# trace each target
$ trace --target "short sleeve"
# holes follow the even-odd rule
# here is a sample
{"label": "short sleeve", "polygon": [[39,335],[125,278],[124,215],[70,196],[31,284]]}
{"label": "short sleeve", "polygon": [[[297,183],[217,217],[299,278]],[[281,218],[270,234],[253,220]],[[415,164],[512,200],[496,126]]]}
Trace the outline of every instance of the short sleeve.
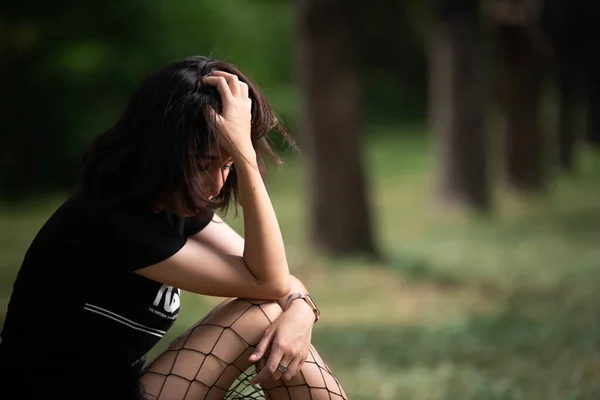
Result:
{"label": "short sleeve", "polygon": [[110,264],[119,271],[133,271],[153,265],[168,259],[180,250],[185,244],[187,240],[183,233],[185,224],[184,219],[164,211],[159,213],[123,211],[112,211],[106,218],[105,233],[102,243]]}
{"label": "short sleeve", "polygon": [[186,219],[184,227],[184,234],[187,238],[196,234],[206,227],[212,220],[214,216],[214,211],[206,209],[202,211],[193,217],[190,217]]}

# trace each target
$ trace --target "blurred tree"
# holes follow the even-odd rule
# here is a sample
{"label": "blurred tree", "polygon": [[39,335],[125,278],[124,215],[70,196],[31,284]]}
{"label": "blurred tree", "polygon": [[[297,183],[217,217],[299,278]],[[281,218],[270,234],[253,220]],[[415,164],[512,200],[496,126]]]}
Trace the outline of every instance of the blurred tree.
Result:
{"label": "blurred tree", "polygon": [[485,75],[484,55],[481,40],[484,34],[479,18],[478,0],[431,0],[433,18],[430,43],[430,123],[432,127],[437,149],[437,165],[436,198],[441,205],[461,209],[475,209],[483,211],[490,209],[490,198],[487,180],[486,134],[484,123],[488,103]]}
{"label": "blurred tree", "polygon": [[561,169],[565,171],[572,171],[574,167],[576,142],[583,137],[583,119],[586,100],[585,91],[585,44],[588,39],[585,33],[586,25],[582,24],[581,5],[571,0],[545,0],[542,16],[542,27],[552,42],[554,70],[553,76],[558,96],[558,158]]}
{"label": "blurred tree", "polygon": [[506,157],[507,179],[510,188],[518,191],[537,192],[543,191],[546,177],[545,147],[547,143],[546,137],[541,121],[541,110],[544,78],[547,72],[544,53],[548,44],[539,25],[544,0],[491,0],[488,11],[497,28],[499,48],[500,74],[498,81],[499,101],[505,123]]}
{"label": "blurred tree", "polygon": [[595,147],[600,148],[600,50],[596,43],[594,46],[590,46],[588,49],[586,68],[587,74],[587,92],[588,96],[587,111],[587,130],[586,138],[588,142]]}
{"label": "blurred tree", "polygon": [[586,138],[588,143],[597,148],[600,148],[600,47],[596,38],[600,33],[600,26],[599,22],[600,14],[600,1],[596,0],[580,0],[576,2],[579,6],[578,22],[582,28],[584,37],[583,41],[584,55],[584,61],[586,69],[587,99],[587,114],[586,123],[587,127]]}
{"label": "blurred tree", "polygon": [[357,253],[372,255],[377,253],[372,231],[372,224],[366,192],[366,182],[362,159],[362,148],[361,137],[363,129],[363,110],[359,63],[356,54],[351,4],[342,0],[297,0],[298,12],[298,42],[299,54],[298,73],[302,95],[300,127],[307,156],[310,214],[309,231],[310,239],[316,250],[335,256]]}
{"label": "blurred tree", "polygon": [[352,6],[357,28],[355,49],[360,57],[364,76],[375,77],[378,79],[366,79],[364,85],[365,110],[368,120],[380,124],[394,124],[410,122],[422,123],[426,119],[427,103],[427,61],[423,41],[425,21],[427,17],[427,4],[419,0],[372,0],[367,2],[357,2]]}

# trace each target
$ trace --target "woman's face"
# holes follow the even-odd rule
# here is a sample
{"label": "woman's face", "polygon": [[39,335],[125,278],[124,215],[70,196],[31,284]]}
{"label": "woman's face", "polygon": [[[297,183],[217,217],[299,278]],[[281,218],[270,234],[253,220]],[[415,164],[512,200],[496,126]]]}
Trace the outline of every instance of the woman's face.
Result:
{"label": "woman's face", "polygon": [[206,156],[202,158],[199,166],[200,170],[199,178],[202,185],[211,197],[215,197],[218,196],[226,181],[230,171],[233,166],[233,161],[229,153],[221,147],[220,149],[212,148]]}
{"label": "woman's face", "polygon": [[[220,151],[215,148],[210,150],[208,154],[202,158],[198,167],[199,173],[197,178],[203,186],[208,197],[213,198],[218,196],[224,185],[233,166],[233,161],[228,152],[221,148]],[[197,214],[199,210],[189,211],[186,207],[180,192],[178,190],[164,202],[156,207],[155,210],[157,212],[165,208],[183,217],[190,217]]]}

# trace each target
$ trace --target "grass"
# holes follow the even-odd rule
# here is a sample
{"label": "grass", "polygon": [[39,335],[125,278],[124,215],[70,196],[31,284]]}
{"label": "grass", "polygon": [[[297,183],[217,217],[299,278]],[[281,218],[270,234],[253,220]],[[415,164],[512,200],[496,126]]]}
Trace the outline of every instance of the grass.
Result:
{"label": "grass", "polygon": [[[553,178],[549,196],[542,199],[519,199],[500,188],[496,194],[496,213],[491,217],[466,219],[435,210],[431,198],[433,165],[426,141],[400,128],[397,134],[371,138],[368,145],[369,185],[378,240],[388,259],[378,264],[359,260],[327,261],[309,254],[304,235],[306,217],[303,168],[296,159],[271,177],[270,187],[287,245],[292,271],[306,283],[322,309],[323,319],[314,329],[314,342],[341,380],[353,400],[441,400],[496,399],[559,400],[600,398],[600,160],[593,153],[583,152],[576,176]],[[17,209],[0,211],[0,313],[9,296],[12,281],[27,245],[61,197]],[[180,320],[154,353],[217,303],[220,299],[184,294]],[[228,218],[232,225],[240,230],[242,221]]]}

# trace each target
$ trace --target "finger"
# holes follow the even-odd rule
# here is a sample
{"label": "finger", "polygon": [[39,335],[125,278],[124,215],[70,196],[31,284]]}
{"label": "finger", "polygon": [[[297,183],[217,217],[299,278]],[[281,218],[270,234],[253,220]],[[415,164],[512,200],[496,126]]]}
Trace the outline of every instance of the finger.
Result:
{"label": "finger", "polygon": [[257,374],[261,371],[266,367],[266,359],[262,358],[255,363],[255,370]]}
{"label": "finger", "polygon": [[266,365],[266,360],[263,358],[259,360],[254,364],[255,368],[255,375],[249,382],[250,385],[254,385],[258,383],[258,381],[256,381],[256,377],[265,369]]}
{"label": "finger", "polygon": [[230,88],[230,90],[234,97],[240,97],[241,95],[240,81],[237,75],[229,73],[222,71],[216,70],[210,75],[215,76],[223,77],[227,82]]}
{"label": "finger", "polygon": [[223,101],[228,101],[232,100],[234,96],[231,91],[230,87],[225,78],[221,76],[207,76],[203,78],[203,83],[209,85],[216,86],[219,93]]}
{"label": "finger", "polygon": [[[212,124],[213,122],[218,129],[223,124],[224,120],[223,116],[218,113],[212,106],[208,105],[207,104],[205,111],[205,115]],[[222,140],[227,140],[223,135],[219,135],[219,139]]]}
{"label": "finger", "polygon": [[265,354],[271,343],[275,331],[267,330],[262,338],[255,348],[255,351],[250,355],[249,360],[251,362],[255,362],[261,359]]}
{"label": "finger", "polygon": [[305,361],[305,359],[302,359],[298,364],[296,368],[296,373],[300,372],[302,369],[304,365]]}
{"label": "finger", "polygon": [[287,371],[284,373],[282,373],[281,379],[285,381],[288,381],[292,379],[300,370],[299,366],[301,359],[297,358],[291,361],[287,367]]}
{"label": "finger", "polygon": [[[274,371],[271,375],[271,379],[276,381],[282,379],[283,373],[287,373],[289,366],[293,360],[292,358],[284,355],[275,366],[275,370]],[[286,367],[281,370],[280,371],[279,366]]]}
{"label": "finger", "polygon": [[252,101],[249,95],[249,87],[247,83],[242,81],[239,82],[240,90],[240,96],[241,98],[246,100],[245,104],[247,109],[249,113],[251,113],[252,107]]}
{"label": "finger", "polygon": [[[261,383],[273,376],[277,372],[277,367],[280,363],[282,358],[282,354],[281,350],[272,348],[270,356],[266,363],[265,367],[251,380],[251,384]],[[278,373],[281,374],[281,372]]]}
{"label": "finger", "polygon": [[245,82],[241,81],[239,82],[240,92],[240,96],[243,98],[249,98],[249,87],[247,83]]}

